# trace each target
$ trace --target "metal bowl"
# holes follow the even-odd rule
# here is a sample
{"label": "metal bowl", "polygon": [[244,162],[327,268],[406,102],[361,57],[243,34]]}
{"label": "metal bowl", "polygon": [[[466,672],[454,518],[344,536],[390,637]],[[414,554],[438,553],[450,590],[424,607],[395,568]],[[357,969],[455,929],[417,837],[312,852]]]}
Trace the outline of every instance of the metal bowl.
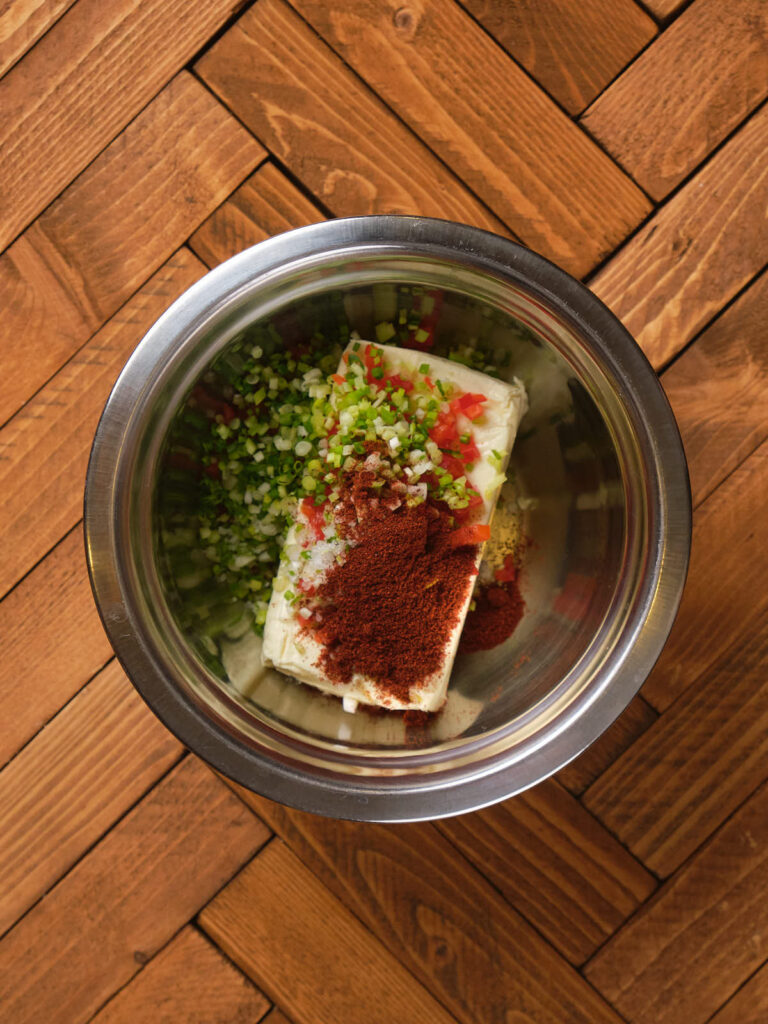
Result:
{"label": "metal bowl", "polygon": [[[149,706],[187,746],[231,778],[277,801],[327,815],[365,820],[407,821],[459,814],[499,801],[541,781],[578,755],[610,725],[641,686],[663,647],[679,604],[689,557],[691,514],[687,469],[676,424],[656,376],[636,344],[615,317],[582,284],[520,245],[467,226],[421,218],[365,217],[323,223],[278,236],[236,256],[196,283],[161,317],[132,354],[107,403],[94,440],[86,487],[86,544],[92,584],[102,619],[120,661]],[[440,290],[444,296],[436,337],[443,350],[474,337],[509,355],[510,366],[528,385],[531,408],[521,428],[512,462],[514,501],[530,544],[522,583],[527,612],[512,638],[492,651],[458,658],[445,710],[429,725],[416,731],[394,715],[345,714],[339,702],[270,672],[248,695],[237,691],[195,637],[181,627],[158,554],[158,480],[169,432],[194,383],[251,323],[287,314],[343,317],[366,338],[375,326],[377,290],[384,284]]]}

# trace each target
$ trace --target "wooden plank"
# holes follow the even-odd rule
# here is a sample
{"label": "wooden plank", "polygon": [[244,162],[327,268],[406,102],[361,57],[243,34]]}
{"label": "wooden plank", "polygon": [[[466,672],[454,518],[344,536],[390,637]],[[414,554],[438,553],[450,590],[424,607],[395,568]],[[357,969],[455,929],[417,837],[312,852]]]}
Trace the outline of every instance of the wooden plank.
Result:
{"label": "wooden plank", "polygon": [[0,773],[0,820],[5,825],[0,832],[0,934],[6,931],[144,792],[181,757],[184,748],[148,709],[114,660]]}
{"label": "wooden plank", "polygon": [[656,34],[656,24],[631,0],[585,0],[577,5],[568,0],[519,0],[513,5],[504,0],[463,0],[463,4],[485,28],[532,76],[552,96],[572,114],[578,114],[629,62]]}
{"label": "wooden plank", "polygon": [[768,881],[768,788],[763,787],[660,892],[600,951],[586,969],[587,976],[626,1018],[637,1024],[679,1024],[683,1008],[685,1024],[702,1024],[766,958],[764,935],[768,926],[768,900],[764,899]]}
{"label": "wooden plank", "polygon": [[281,1010],[276,1007],[264,1018],[263,1024],[291,1024],[287,1017],[283,1014]]}
{"label": "wooden plank", "polygon": [[234,12],[239,0],[199,0],[192,6],[182,0],[122,0],[106,4],[98,0],[79,0],[24,59],[0,83],[0,212],[0,250],[6,247],[105,147]]}
{"label": "wooden plank", "polygon": [[280,840],[274,840],[223,889],[200,914],[200,924],[231,958],[269,994],[279,999],[298,1024],[325,1024],[332,1019],[351,1024],[384,1024],[403,1019],[428,1020],[437,1024],[449,1024],[452,1018],[357,919],[325,888]]}
{"label": "wooden plank", "polygon": [[111,656],[111,648],[96,611],[87,576],[82,531],[77,526],[28,577],[0,603],[0,633],[3,643],[3,656],[0,660],[0,705],[4,709],[0,732],[0,767],[17,752]]}
{"label": "wooden plank", "polygon": [[5,366],[0,379],[0,423],[10,416],[112,315],[264,157],[264,151],[191,75],[182,72],[12,246],[0,260],[0,302],[5,312],[0,329],[0,356]]}
{"label": "wooden plank", "polygon": [[188,756],[85,857],[0,941],[0,1001],[7,1019],[17,1024],[36,1024],[47,1020],[85,1021],[153,956],[264,842],[268,834],[262,823],[200,762]]}
{"label": "wooden plank", "polygon": [[499,1024],[517,1018],[536,1024],[600,1024],[617,1019],[571,967],[509,905],[435,827],[427,823],[391,826],[335,821],[285,808],[237,787],[237,792],[318,877],[463,1024]]}
{"label": "wooden plank", "polygon": [[92,1020],[92,1024],[133,1024],[150,1021],[154,1024],[253,1024],[262,1019],[269,1007],[268,1000],[193,927],[186,927],[123,989]]}
{"label": "wooden plank", "polygon": [[220,207],[202,224],[189,240],[189,245],[209,267],[213,267],[246,248],[275,235],[291,229],[324,220],[324,214],[269,160],[264,164]]}
{"label": "wooden plank", "polygon": [[7,496],[0,511],[0,529],[7,545],[0,569],[0,594],[4,592],[58,541],[82,515],[82,497],[90,446],[106,397],[126,360],[143,335],[172,301],[204,274],[205,267],[185,248],[169,260],[127,304],[90,340],[0,432],[0,490]]}
{"label": "wooden plank", "polygon": [[654,880],[570,794],[551,779],[524,794],[473,814],[448,819],[437,826],[513,905],[572,963],[581,964],[603,944],[655,888]]}
{"label": "wooden plank", "polygon": [[338,216],[383,213],[424,215],[464,221],[506,235],[510,231],[452,175],[416,136],[373,94],[282,0],[259,0],[198,62],[195,70],[298,179]]}
{"label": "wooden plank", "polygon": [[292,0],[293,5],[357,72],[524,242],[579,277],[605,257],[652,209],[641,191],[530,79],[453,0],[434,0],[430,3],[404,7],[400,0],[366,0],[350,5],[329,5],[322,0]]}
{"label": "wooden plank", "polygon": [[667,21],[685,5],[688,0],[645,0],[645,6],[650,13],[658,19]]}
{"label": "wooden plank", "polygon": [[678,615],[667,644],[643,689],[643,697],[659,711],[665,709],[730,647],[739,640],[748,643],[768,606],[768,591],[764,585],[768,574],[768,546],[766,535],[765,497],[768,492],[768,442],[764,442],[699,508],[694,516],[691,562],[686,586]]}
{"label": "wooden plank", "polygon": [[0,11],[0,76],[6,73],[27,50],[71,7],[75,0],[14,0],[5,4]]}
{"label": "wooden plank", "polygon": [[768,200],[768,163],[764,157],[768,142],[768,106],[764,106],[610,261],[590,283],[590,287],[619,316],[658,370],[671,359],[768,262],[768,231],[764,230]]}
{"label": "wooden plank", "polygon": [[655,200],[660,201],[692,171],[768,94],[768,6],[761,0],[697,0],[596,101],[581,119],[584,125]]}
{"label": "wooden plank", "polygon": [[711,1020],[710,1024],[763,1024],[768,1018],[768,963],[761,968]]}
{"label": "wooden plank", "polygon": [[636,696],[615,722],[586,750],[557,774],[557,780],[573,794],[578,796],[593,782],[626,750],[649,728],[658,717],[656,712],[640,696]]}
{"label": "wooden plank", "polygon": [[764,273],[663,374],[662,382],[680,427],[688,462],[694,506],[700,504],[768,435],[768,406],[764,399],[768,389],[768,346],[765,341],[765,325],[768,320],[768,273]]}
{"label": "wooden plank", "polygon": [[740,637],[621,759],[613,765],[584,795],[584,803],[650,868],[663,877],[672,873],[768,776],[768,621],[745,642]]}

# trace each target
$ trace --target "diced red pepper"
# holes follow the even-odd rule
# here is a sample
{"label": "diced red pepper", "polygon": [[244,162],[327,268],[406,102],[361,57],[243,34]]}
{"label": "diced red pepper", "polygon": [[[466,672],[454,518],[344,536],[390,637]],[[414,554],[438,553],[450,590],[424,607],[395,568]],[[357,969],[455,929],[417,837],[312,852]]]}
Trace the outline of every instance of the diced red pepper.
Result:
{"label": "diced red pepper", "polygon": [[455,479],[464,475],[466,471],[463,463],[456,457],[446,452],[442,452],[442,460],[440,464],[440,470],[448,473]]}
{"label": "diced red pepper", "polygon": [[472,438],[469,442],[464,443],[457,439],[455,446],[459,451],[461,460],[466,464],[474,463],[480,459],[480,452]]}
{"label": "diced red pepper", "polygon": [[430,431],[430,438],[440,447],[452,446],[451,442],[458,439],[458,434],[454,417],[449,411],[443,411],[439,413],[435,424]]}
{"label": "diced red pepper", "polygon": [[425,382],[430,389],[432,390],[436,389],[434,384],[429,376],[425,376],[424,378]]}
{"label": "diced red pepper", "polygon": [[477,420],[483,413],[483,405],[487,400],[485,396],[481,394],[466,393],[452,400],[450,404],[451,410],[456,414],[462,414],[471,420]]}
{"label": "diced red pepper", "polygon": [[345,381],[344,377],[337,373],[331,374],[331,378],[337,385],[344,385]]}
{"label": "diced red pepper", "polygon": [[504,558],[503,566],[495,571],[494,575],[496,580],[501,583],[512,582],[517,578],[518,569],[514,561],[514,556],[510,554]]}
{"label": "diced red pepper", "polygon": [[301,507],[302,511],[307,519],[314,533],[316,540],[323,540],[325,536],[324,531],[325,521],[323,511],[324,511],[325,503],[319,506],[315,505],[311,498],[306,497],[302,500]]}
{"label": "diced red pepper", "polygon": [[487,541],[490,537],[490,526],[486,524],[475,523],[461,526],[450,535],[449,542],[451,547],[458,547],[477,544]]}
{"label": "diced red pepper", "polygon": [[[413,390],[414,386],[413,382],[403,379],[398,374],[394,374],[387,378],[386,379],[386,383],[390,383],[394,389],[402,388],[406,394]],[[385,384],[385,381],[380,382]]]}

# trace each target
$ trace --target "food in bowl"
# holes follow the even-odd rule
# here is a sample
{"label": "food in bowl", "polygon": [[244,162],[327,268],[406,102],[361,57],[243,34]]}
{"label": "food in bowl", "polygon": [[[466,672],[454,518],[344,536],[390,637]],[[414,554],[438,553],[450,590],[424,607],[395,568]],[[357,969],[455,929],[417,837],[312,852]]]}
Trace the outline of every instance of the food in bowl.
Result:
{"label": "food in bowl", "polygon": [[304,682],[342,698],[346,709],[354,710],[359,702],[400,710],[437,711],[443,705],[452,667],[515,434],[526,407],[525,390],[519,381],[509,384],[450,361],[416,351],[352,341],[343,354],[322,408],[322,433],[316,444],[322,490],[312,481],[310,495],[303,498],[287,536],[265,623],[263,661]]}
{"label": "food in bowl", "polygon": [[[219,367],[195,387],[166,461],[170,472],[191,473],[198,480],[192,510],[163,532],[164,542],[188,608],[203,623],[205,642],[237,686],[251,685],[268,667],[341,699],[345,711],[354,711],[360,703],[398,711],[436,712],[443,704],[469,606],[474,612],[466,650],[485,649],[506,638],[519,620],[522,605],[489,605],[487,587],[478,587],[481,559],[518,426],[527,408],[526,388],[513,375],[507,382],[465,364],[483,360],[482,351],[470,347],[448,359],[430,353],[432,338],[426,325],[434,309],[434,298],[422,292],[410,297],[411,310],[401,309],[398,326],[382,320],[375,333],[387,343],[365,341],[353,335],[338,358],[344,336],[329,346],[322,336],[286,346],[275,324],[245,336]],[[483,581],[493,578],[495,593],[517,574],[509,553],[494,573],[484,564]],[[188,446],[187,430],[199,436],[201,429],[209,435],[196,452]],[[491,629],[476,620],[500,616],[506,627]]]}
{"label": "food in bowl", "polygon": [[[111,641],[130,678],[150,706],[187,746],[236,781],[274,800],[326,815],[403,822],[462,813],[510,796],[550,775],[592,742],[620,713],[645,679],[667,636],[683,585],[690,533],[690,505],[683,452],[668,405],[653,372],[622,326],[584,287],[527,249],[467,226],[407,217],[374,217],[329,221],[268,240],[204,276],[161,317],[135,351],[110,396],[96,435],[86,483],[86,551],[97,604]],[[482,371],[516,374],[525,384],[530,408],[518,434],[484,558],[506,575],[507,548],[525,537],[524,615],[506,642],[456,659],[444,708],[414,729],[407,713],[344,713],[341,701],[268,669],[249,680],[243,641],[261,642],[245,612],[272,585],[282,536],[291,524],[278,510],[261,517],[275,528],[248,571],[257,588],[250,590],[234,561],[249,543],[248,518],[233,519],[230,536],[208,541],[223,552],[216,568],[204,551],[194,506],[222,438],[212,439],[210,421],[191,397],[199,388],[215,401],[235,391],[227,381],[243,377],[252,346],[262,346],[257,387],[295,344],[304,344],[334,372],[352,331],[383,345],[400,338],[402,308],[407,322],[433,339],[432,353],[459,359]],[[284,451],[279,469],[293,487],[304,460]],[[409,315],[418,293],[435,298],[431,322]],[[281,405],[270,400],[256,418],[280,429]],[[513,582],[486,590],[514,611]],[[278,395],[289,394],[295,374],[280,374]],[[205,511],[213,515],[225,499],[219,490]],[[477,617],[470,611],[461,647]],[[235,419],[236,406],[217,413]]]}

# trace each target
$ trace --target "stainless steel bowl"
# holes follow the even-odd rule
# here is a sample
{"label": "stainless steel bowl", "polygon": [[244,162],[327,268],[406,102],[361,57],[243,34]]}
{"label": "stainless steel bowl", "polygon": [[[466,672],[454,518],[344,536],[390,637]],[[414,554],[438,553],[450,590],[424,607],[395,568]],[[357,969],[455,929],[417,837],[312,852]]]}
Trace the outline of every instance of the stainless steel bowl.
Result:
{"label": "stainless steel bowl", "polygon": [[[458,814],[504,799],[544,779],[580,753],[618,716],[642,684],[665,643],[679,603],[689,556],[691,511],[687,470],[676,424],[654,372],[622,325],[586,288],[541,257],[509,241],[467,226],[420,218],[366,217],[321,223],[274,238],[234,257],[194,285],[157,322],[133,353],[108,400],[93,445],[86,488],[86,544],[93,589],[108,635],[128,675],[151,708],[186,745],[230,777],[277,801],[327,815],[367,820],[406,821]],[[400,717],[343,713],[340,702],[271,674],[246,697],[207,658],[198,638],[181,629],[159,564],[157,486],[164,448],[175,415],[202,374],[248,325],[287,312],[342,310],[351,327],[369,336],[375,320],[376,287],[386,283],[439,289],[444,296],[437,336],[444,348],[480,333],[492,347],[509,352],[512,367],[528,384],[531,402],[513,457],[514,485],[530,543],[523,585],[527,613],[510,641],[488,653],[464,656],[456,662],[446,710],[425,730],[407,729]]]}

